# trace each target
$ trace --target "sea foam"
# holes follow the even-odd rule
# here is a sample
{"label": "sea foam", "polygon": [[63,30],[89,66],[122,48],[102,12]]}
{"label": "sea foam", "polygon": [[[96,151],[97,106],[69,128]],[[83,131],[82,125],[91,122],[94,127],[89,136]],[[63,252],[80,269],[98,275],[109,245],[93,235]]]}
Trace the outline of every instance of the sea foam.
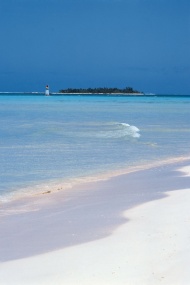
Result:
{"label": "sea foam", "polygon": [[140,136],[139,132],[141,131],[135,126],[124,123],[111,123],[103,130],[105,131],[100,131],[97,135],[97,137],[104,138],[110,138],[114,139],[121,138],[127,139],[134,138],[139,138]]}
{"label": "sea foam", "polygon": [[140,133],[139,135],[140,130],[135,126],[124,123],[119,124],[123,127],[125,135],[128,136],[130,136],[136,138],[140,137]]}

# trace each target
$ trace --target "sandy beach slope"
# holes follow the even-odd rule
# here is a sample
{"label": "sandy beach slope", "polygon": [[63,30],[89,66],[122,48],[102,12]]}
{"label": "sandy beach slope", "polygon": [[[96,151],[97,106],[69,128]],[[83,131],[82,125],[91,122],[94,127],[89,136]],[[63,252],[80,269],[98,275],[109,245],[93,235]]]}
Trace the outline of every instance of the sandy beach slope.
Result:
{"label": "sandy beach slope", "polygon": [[84,184],[67,191],[41,195],[28,199],[24,199],[1,205],[0,228],[0,285],[25,285],[29,284],[36,285],[50,284],[83,285],[91,284],[104,285],[127,285],[147,285],[151,284],[184,285],[190,284],[190,273],[188,268],[190,261],[190,174],[189,161],[180,163],[170,164],[115,177],[106,181]]}

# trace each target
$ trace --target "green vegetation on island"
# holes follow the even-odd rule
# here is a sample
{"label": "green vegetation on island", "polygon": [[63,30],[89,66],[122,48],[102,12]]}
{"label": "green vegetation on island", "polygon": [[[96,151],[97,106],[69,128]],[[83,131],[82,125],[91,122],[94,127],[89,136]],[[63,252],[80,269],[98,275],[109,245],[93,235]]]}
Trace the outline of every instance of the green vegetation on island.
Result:
{"label": "green vegetation on island", "polygon": [[131,87],[127,87],[122,89],[118,88],[114,88],[100,87],[98,88],[74,88],[62,89],[58,92],[65,94],[143,94],[143,92],[138,92],[140,91],[135,90]]}

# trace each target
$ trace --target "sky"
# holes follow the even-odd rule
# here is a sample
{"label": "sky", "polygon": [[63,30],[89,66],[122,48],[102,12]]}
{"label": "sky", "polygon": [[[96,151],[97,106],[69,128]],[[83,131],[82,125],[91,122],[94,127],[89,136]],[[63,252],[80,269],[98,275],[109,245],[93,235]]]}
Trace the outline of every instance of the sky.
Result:
{"label": "sky", "polygon": [[0,91],[21,92],[44,91],[45,85],[49,84],[51,92],[57,92],[61,89],[72,88],[116,87],[120,88],[129,87],[148,93],[165,94],[190,94],[190,0],[184,0],[0,0]]}

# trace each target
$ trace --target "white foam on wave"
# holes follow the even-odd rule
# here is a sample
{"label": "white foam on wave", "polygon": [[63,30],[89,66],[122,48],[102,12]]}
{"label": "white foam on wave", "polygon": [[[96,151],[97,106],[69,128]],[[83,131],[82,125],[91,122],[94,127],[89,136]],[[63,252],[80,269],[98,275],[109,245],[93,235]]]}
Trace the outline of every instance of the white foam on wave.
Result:
{"label": "white foam on wave", "polygon": [[133,138],[139,138],[140,136],[139,132],[141,131],[135,126],[130,125],[126,123],[111,123],[113,124],[107,125],[107,129],[103,130],[105,131],[100,131],[96,136],[103,138],[115,138],[113,139],[120,138],[124,138],[128,139]]}
{"label": "white foam on wave", "polygon": [[135,126],[134,126],[124,123],[119,124],[124,127],[127,134],[131,136],[132,137],[136,137],[136,138],[140,137],[140,133],[139,135],[140,130]]}

